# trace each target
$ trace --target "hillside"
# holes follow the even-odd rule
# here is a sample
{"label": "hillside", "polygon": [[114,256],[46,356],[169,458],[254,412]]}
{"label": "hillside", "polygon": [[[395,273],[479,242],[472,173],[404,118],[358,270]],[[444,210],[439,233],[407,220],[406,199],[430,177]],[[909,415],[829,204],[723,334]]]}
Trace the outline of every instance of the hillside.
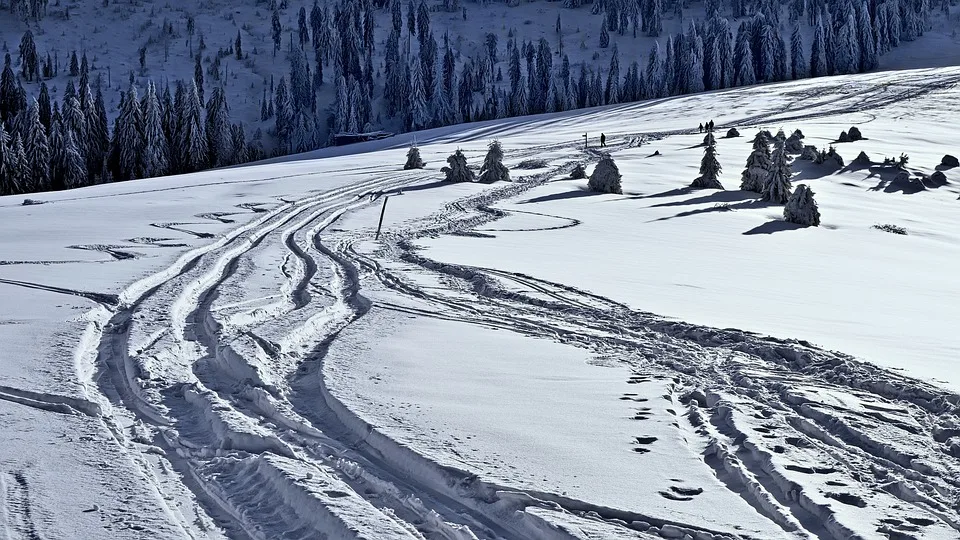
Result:
{"label": "hillside", "polygon": [[[855,2],[827,2],[797,13],[795,4],[773,2],[719,3],[609,2],[566,7],[570,2],[453,3],[306,3],[208,0],[203,2],[154,1],[54,2],[39,10],[43,17],[28,16],[35,2],[11,0],[1,7],[28,15],[0,17],[0,35],[27,96],[2,98],[23,104],[2,107],[25,113],[33,97],[41,96],[38,79],[26,76],[18,46],[29,29],[41,68],[49,59],[49,73],[40,73],[54,107],[79,77],[70,74],[73,57],[88,59],[90,85],[102,84],[105,121],[95,142],[87,132],[70,128],[81,161],[86,161],[86,183],[182,172],[304,150],[327,145],[335,132],[385,130],[392,132],[552,110],[560,110],[810,75],[818,25],[825,31],[824,73],[862,71],[884,66],[921,67],[950,63],[955,50],[955,16],[944,17],[939,5],[886,2],[864,9]],[[50,164],[28,145],[27,120],[6,111],[7,154],[13,153],[14,136],[19,132],[25,147],[23,180],[0,182],[4,192],[27,192],[63,187],[66,165],[39,173]],[[130,141],[115,134],[122,97],[132,80],[142,98],[151,82],[157,86],[159,116],[164,118],[163,141],[152,139],[143,125],[128,130],[150,140]],[[871,58],[862,44],[859,60],[846,67],[833,64],[846,27],[852,40],[867,40],[880,59]],[[739,43],[745,24],[753,55],[752,74],[741,74]],[[177,121],[196,114],[200,138],[188,143]],[[164,89],[175,95],[178,81],[186,83],[186,104],[164,100]],[[208,101],[218,87],[224,89],[224,101],[212,118]],[[189,81],[199,82],[196,113],[189,112]],[[760,34],[768,26],[781,41],[768,51]],[[142,148],[160,148],[167,156],[158,167]],[[684,74],[687,69],[703,69],[703,83]],[[793,28],[798,29],[800,58],[791,48]],[[40,119],[51,139],[50,123],[42,102]],[[650,53],[659,45],[659,64],[650,69]],[[613,69],[619,89],[611,95],[609,77]],[[347,44],[346,27],[358,42],[355,50]],[[409,31],[422,26],[429,30],[429,39]],[[128,113],[124,118],[147,116],[145,100],[139,113]],[[433,79],[441,83],[443,99],[437,99]],[[318,50],[324,79],[316,80]],[[398,21],[400,30],[391,46],[391,30]],[[54,156],[53,163],[67,162],[66,156]],[[414,88],[419,66],[421,87]],[[82,87],[77,96],[85,107]],[[195,68],[199,54],[200,79]]]}
{"label": "hillside", "polygon": [[[0,198],[0,235],[7,239],[0,268],[0,410],[6,425],[0,456],[4,511],[0,531],[12,538],[143,538],[594,539],[957,538],[960,468],[960,379],[956,376],[958,299],[951,281],[960,256],[958,168],[940,164],[955,148],[946,123],[960,94],[960,69],[946,68],[821,78],[430,130],[243,167],[42,194],[24,206],[22,196]],[[816,228],[786,223],[783,206],[737,188],[755,135],[761,130],[803,131],[803,143],[841,154],[842,168],[790,156],[792,189],[811,187],[823,218]],[[457,148],[478,168],[493,138],[501,140],[512,182],[446,183],[440,168]],[[716,121],[722,189],[690,190],[704,154],[703,136],[691,123],[691,110]],[[578,162],[590,173],[607,152],[622,173],[622,194],[595,194],[569,175]],[[408,145],[417,140],[426,168],[402,171]],[[836,142],[852,126],[863,132],[861,141]],[[902,166],[884,162],[908,153]]]}

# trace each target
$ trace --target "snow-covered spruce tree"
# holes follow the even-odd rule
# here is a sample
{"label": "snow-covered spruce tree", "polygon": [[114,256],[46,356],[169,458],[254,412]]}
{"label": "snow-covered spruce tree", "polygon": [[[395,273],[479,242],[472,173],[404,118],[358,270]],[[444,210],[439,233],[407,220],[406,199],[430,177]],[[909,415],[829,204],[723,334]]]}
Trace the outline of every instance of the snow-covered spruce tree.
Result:
{"label": "snow-covered spruce tree", "polygon": [[795,80],[805,78],[807,73],[807,62],[804,55],[803,44],[799,25],[795,25],[791,38],[791,79]]}
{"label": "snow-covered spruce tree", "polygon": [[30,182],[30,191],[44,191],[50,189],[49,165],[50,161],[49,149],[46,131],[40,121],[38,104],[35,98],[27,111],[26,121],[24,128],[26,135],[24,143],[24,149],[27,159]]}
{"label": "snow-covered spruce tree", "polygon": [[798,128],[785,140],[785,147],[787,152],[793,154],[798,154],[802,153],[804,146],[803,142],[804,134]]}
{"label": "snow-covered spruce tree", "polygon": [[762,191],[764,182],[769,173],[772,163],[767,139],[764,133],[760,130],[752,141],[752,146],[753,150],[747,160],[746,167],[742,173],[740,189],[744,191],[753,191],[759,193]]}
{"label": "snow-covered spruce tree", "polygon": [[700,168],[700,176],[690,186],[695,189],[724,189],[718,178],[722,170],[717,157],[715,142],[706,146]]}
{"label": "snow-covered spruce tree", "polygon": [[474,173],[467,165],[466,158],[460,149],[457,149],[455,153],[451,155],[446,159],[449,166],[440,169],[445,175],[445,180],[451,182],[472,182],[476,181]]}
{"label": "snow-covered spruce tree", "polygon": [[112,144],[114,153],[118,158],[115,175],[115,180],[128,180],[143,177],[143,150],[142,145],[143,119],[136,88],[132,83],[121,100],[120,113],[116,121]]}
{"label": "snow-covered spruce tree", "polygon": [[414,144],[408,149],[407,156],[407,160],[403,167],[404,170],[421,169],[426,165],[422,160],[420,155],[419,148]]}
{"label": "snow-covered spruce tree", "polygon": [[146,106],[144,111],[144,173],[146,177],[154,177],[163,176],[169,173],[169,146],[163,130],[161,108],[154,84],[150,82],[148,86],[146,98]]}
{"label": "snow-covered spruce tree", "polygon": [[621,179],[622,178],[618,168],[612,158],[607,154],[600,159],[589,179],[588,187],[591,191],[603,193],[622,194]]}
{"label": "snow-covered spruce tree", "polygon": [[790,179],[792,172],[788,160],[786,151],[783,143],[778,141],[773,156],[771,169],[762,189],[762,200],[769,201],[779,204],[785,204],[788,200],[791,194],[792,185]]}
{"label": "snow-covered spruce tree", "polygon": [[81,187],[86,183],[87,178],[86,163],[74,141],[73,133],[69,130],[66,130],[64,139],[63,160],[62,164],[63,168],[63,184],[66,189]]}
{"label": "snow-covered spruce tree", "polygon": [[[210,167],[219,167],[232,164],[232,137],[230,131],[229,116],[225,93],[221,86],[215,86],[206,105],[205,128],[208,148],[207,153]],[[290,126],[292,132],[294,126]]]}
{"label": "snow-covered spruce tree", "polygon": [[584,167],[582,163],[577,163],[574,168],[571,172],[570,177],[572,179],[582,179],[586,178],[586,172]]}
{"label": "snow-covered spruce tree", "polygon": [[708,131],[703,140],[703,146],[712,146],[716,144],[716,140],[714,135],[712,131]]}
{"label": "snow-covered spruce tree", "polygon": [[203,110],[195,82],[191,82],[185,93],[183,102],[184,110],[180,117],[182,125],[181,136],[179,140],[182,172],[194,172],[203,169],[209,161],[207,155],[208,145],[206,137]]}
{"label": "snow-covered spruce tree", "polygon": [[480,171],[478,181],[484,183],[492,183],[498,181],[510,181],[509,171],[506,166],[502,163],[503,155],[501,144],[498,140],[493,140],[488,146],[488,151]]}
{"label": "snow-covered spruce tree", "polygon": [[814,198],[814,193],[806,184],[800,184],[789,198],[784,209],[784,221],[805,226],[820,226],[820,215],[817,204]]}

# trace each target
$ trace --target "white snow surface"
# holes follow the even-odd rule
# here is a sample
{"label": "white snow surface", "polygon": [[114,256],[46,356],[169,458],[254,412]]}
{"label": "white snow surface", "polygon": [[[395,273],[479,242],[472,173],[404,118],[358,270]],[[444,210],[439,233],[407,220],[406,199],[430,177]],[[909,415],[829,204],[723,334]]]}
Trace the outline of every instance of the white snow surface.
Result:
{"label": "white snow surface", "polygon": [[[946,185],[927,178],[953,148],[949,121],[959,95],[960,68],[940,68],[810,80],[542,116],[450,127],[245,167],[30,196],[42,204],[22,205],[23,197],[0,197],[0,412],[6,424],[0,450],[0,536],[10,538],[685,538],[956,538],[960,533],[960,395],[957,272],[960,259],[957,172],[945,168]],[[814,189],[823,226],[802,229],[782,222],[782,209],[736,189],[756,129],[804,131],[805,143],[825,147],[853,125],[866,139],[835,145],[848,166],[838,171],[795,159],[793,181]],[[492,137],[502,140],[513,184],[444,184],[439,168],[457,147],[478,167]],[[735,125],[743,136],[717,139],[725,191],[687,189],[700,164],[701,119],[714,118],[720,135]],[[566,179],[575,162],[596,164],[601,131],[622,175],[624,195],[588,194],[585,180]],[[402,172],[407,145],[416,138],[427,168]],[[896,183],[897,170],[881,162],[908,153],[911,183]],[[515,168],[530,157],[547,161],[542,169]],[[906,236],[875,229],[882,224],[900,226]],[[874,163],[853,162],[862,150]]]}

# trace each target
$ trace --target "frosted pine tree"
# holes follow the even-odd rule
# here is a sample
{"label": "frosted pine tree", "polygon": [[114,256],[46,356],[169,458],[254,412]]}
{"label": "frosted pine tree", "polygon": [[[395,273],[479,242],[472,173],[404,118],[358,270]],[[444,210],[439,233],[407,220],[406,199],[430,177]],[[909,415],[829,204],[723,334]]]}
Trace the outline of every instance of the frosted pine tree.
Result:
{"label": "frosted pine tree", "polygon": [[70,130],[66,130],[64,137],[64,143],[62,167],[63,167],[63,183],[65,188],[70,189],[84,186],[87,180],[86,163],[76,143],[75,143],[73,134]]}
{"label": "frosted pine tree", "polygon": [[49,149],[46,131],[39,119],[38,100],[34,99],[29,107],[24,128],[26,135],[24,150],[26,155],[29,173],[31,191],[45,191],[50,189],[49,165],[50,161]]}
{"label": "frosted pine tree", "polygon": [[724,189],[718,178],[721,173],[722,169],[717,157],[715,142],[706,146],[700,168],[700,175],[690,186],[695,189]]}
{"label": "frosted pine tree", "polygon": [[21,136],[18,134],[13,137],[13,141],[9,149],[10,161],[8,169],[9,173],[8,184],[19,189],[18,193],[27,193],[33,191],[30,187],[30,169],[28,159],[24,147]]}
{"label": "frosted pine tree", "polygon": [[612,158],[608,155],[604,155],[599,161],[589,179],[588,184],[588,188],[592,191],[601,193],[622,194],[621,175],[618,168]]}
{"label": "frosted pine tree", "polygon": [[647,93],[647,98],[657,98],[663,96],[663,83],[661,73],[661,63],[659,42],[654,42],[649,54],[646,69]]}
{"label": "frosted pine tree", "polygon": [[756,84],[757,81],[753,66],[754,62],[749,41],[744,32],[738,35],[736,50],[734,55],[737,59],[733,80],[733,86],[746,86]]}
{"label": "frosted pine tree", "polygon": [[857,29],[860,55],[859,62],[859,70],[862,72],[868,71],[877,67],[878,61],[878,56],[873,27],[867,3],[863,3],[859,11],[858,16]]}
{"label": "frosted pine tree", "polygon": [[169,149],[167,139],[163,130],[161,105],[154,85],[151,81],[148,86],[146,97],[146,107],[144,113],[144,137],[143,141],[144,153],[144,173],[146,177],[155,177],[168,175],[170,171]]}
{"label": "frosted pine tree", "polygon": [[118,158],[116,165],[116,180],[128,180],[142,177],[142,165],[143,151],[142,144],[143,120],[136,88],[131,84],[121,101],[120,113],[115,123],[116,127],[113,136],[113,152]]}
{"label": "frosted pine tree", "polygon": [[407,160],[403,167],[404,170],[420,169],[424,168],[425,164],[420,155],[419,148],[414,144],[408,149],[407,156]]}
{"label": "frosted pine tree", "polygon": [[51,124],[48,130],[48,143],[50,159],[49,171],[51,187],[55,189],[64,189],[64,175],[65,149],[64,132],[70,130],[64,130],[60,117],[52,117]]}
{"label": "frosted pine tree", "polygon": [[0,195],[7,195],[19,193],[19,187],[13,183],[11,159],[12,155],[9,137],[2,122],[0,122]]}
{"label": "frosted pine tree", "polygon": [[440,169],[445,175],[445,180],[451,182],[476,182],[475,176],[472,170],[468,168],[466,158],[460,149],[457,149],[455,153],[451,155],[446,159],[449,166]]}
{"label": "frosted pine tree", "polygon": [[746,167],[741,176],[741,184],[740,189],[746,191],[762,192],[764,182],[769,174],[772,164],[769,147],[767,143],[767,139],[763,132],[758,132],[752,142],[753,150],[747,160]]}
{"label": "frosted pine tree", "polygon": [[800,32],[800,28],[798,24],[794,29],[791,38],[791,79],[795,80],[805,78],[807,71],[807,64],[804,55],[802,38]]}
{"label": "frosted pine tree", "polygon": [[207,154],[208,146],[205,130],[205,122],[202,114],[203,109],[195,84],[190,84],[189,88],[185,93],[183,106],[184,110],[180,115],[182,126],[180,144],[180,154],[183,160],[182,166],[183,172],[194,172],[205,168],[209,162]]}
{"label": "frosted pine tree", "polygon": [[788,160],[786,151],[783,143],[778,140],[773,156],[771,169],[764,183],[762,190],[762,200],[769,201],[779,204],[785,204],[790,197],[792,185],[790,179],[792,172]]}
{"label": "frosted pine tree", "polygon": [[413,66],[411,72],[411,92],[409,97],[411,108],[411,120],[410,125],[413,130],[418,130],[426,128],[430,125],[430,115],[426,100],[426,94],[425,83],[422,71],[421,62],[418,60],[413,60]]}
{"label": "frosted pine tree", "polygon": [[760,34],[760,40],[758,68],[757,79],[764,82],[770,82],[775,80],[775,61],[776,48],[774,30],[770,25],[765,24],[762,28]]}
{"label": "frosted pine tree", "polygon": [[811,46],[810,69],[810,77],[818,77],[827,75],[827,68],[825,31],[820,17],[818,16],[814,31],[814,36]]}
{"label": "frosted pine tree", "polygon": [[[232,139],[225,93],[221,86],[217,86],[213,90],[206,105],[205,128],[208,148],[207,154],[211,167],[219,167],[232,164]],[[290,125],[291,131],[296,126]]]}
{"label": "frosted pine tree", "polygon": [[784,210],[784,221],[805,226],[820,226],[820,213],[816,202],[814,198],[814,193],[806,184],[800,184],[786,202]]}
{"label": "frosted pine tree", "polygon": [[500,143],[497,139],[488,144],[488,150],[481,168],[478,181],[484,183],[492,183],[498,181],[502,181],[506,182],[510,180],[509,171],[502,161],[504,154]]}
{"label": "frosted pine tree", "polygon": [[857,39],[857,34],[856,25],[852,12],[846,22],[840,29],[835,46],[835,70],[837,74],[852,74],[859,72],[859,61],[860,57],[859,46]]}

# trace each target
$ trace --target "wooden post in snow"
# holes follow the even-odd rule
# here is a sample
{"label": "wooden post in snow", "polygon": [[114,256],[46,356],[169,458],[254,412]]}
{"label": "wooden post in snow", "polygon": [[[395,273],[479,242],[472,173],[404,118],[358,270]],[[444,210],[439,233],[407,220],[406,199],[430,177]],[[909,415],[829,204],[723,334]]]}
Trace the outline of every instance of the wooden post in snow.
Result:
{"label": "wooden post in snow", "polygon": [[376,234],[375,239],[378,239],[380,234],[385,213],[385,210],[389,196],[385,196],[383,204],[379,221],[378,228]]}
{"label": "wooden post in snow", "polygon": [[585,144],[584,148],[587,149],[588,147],[588,135],[586,132],[584,135],[585,143]]}

